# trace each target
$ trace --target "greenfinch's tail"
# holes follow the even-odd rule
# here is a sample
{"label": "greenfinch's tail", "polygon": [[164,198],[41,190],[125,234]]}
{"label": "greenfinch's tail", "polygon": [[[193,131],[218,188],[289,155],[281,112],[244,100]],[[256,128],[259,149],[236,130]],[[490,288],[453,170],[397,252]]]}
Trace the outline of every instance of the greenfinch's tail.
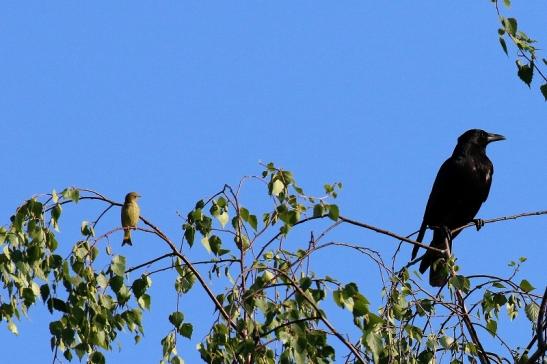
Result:
{"label": "greenfinch's tail", "polygon": [[126,245],[132,245],[131,237],[131,233],[130,230],[124,230],[124,238],[122,242],[122,246]]}

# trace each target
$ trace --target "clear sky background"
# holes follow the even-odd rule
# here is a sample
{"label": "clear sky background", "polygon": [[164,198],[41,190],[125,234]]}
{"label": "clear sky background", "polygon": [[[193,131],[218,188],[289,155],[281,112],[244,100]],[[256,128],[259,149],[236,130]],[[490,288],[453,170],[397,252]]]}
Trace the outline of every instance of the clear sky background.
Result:
{"label": "clear sky background", "polygon": [[[487,218],[547,208],[547,106],[537,88],[530,90],[517,77],[513,58],[504,55],[497,39],[497,17],[491,1],[429,2],[242,1],[220,2],[185,1],[5,2],[0,6],[0,104],[1,224],[6,224],[18,204],[34,194],[73,185],[97,190],[118,201],[130,190],[140,191],[142,213],[173,237],[180,237],[180,221],[175,212],[187,213],[197,200],[218,191],[224,183],[236,184],[242,176],[261,172],[258,161],[271,161],[293,172],[300,184],[312,193],[319,193],[325,182],[341,181],[345,184],[338,202],[343,214],[405,235],[418,228],[437,168],[452,152],[457,136],[470,127],[504,134],[508,140],[490,146],[488,153],[496,168],[490,196],[478,215]],[[454,247],[464,274],[484,273],[507,274],[507,262],[522,256],[529,257],[521,272],[542,292],[546,279],[546,218],[539,217],[489,225],[478,233],[470,229],[458,236]],[[111,363],[152,363],[162,358],[160,340],[169,330],[167,315],[176,308],[172,274],[154,276],[152,311],[145,315],[145,338],[135,347],[131,335],[119,336],[124,350],[107,355]],[[3,364],[51,362],[47,310],[36,307],[19,325],[20,337],[15,337],[1,324],[0,331]],[[379,294],[375,267],[361,257],[339,251],[312,260],[312,269],[358,283],[362,292],[377,306]],[[547,43],[547,7],[543,1],[516,1],[508,14],[517,17],[523,29],[544,48]],[[69,246],[79,230],[79,221],[93,218],[98,210],[83,204],[63,211],[61,244]],[[119,249],[133,265],[167,251],[160,242],[136,233],[134,249]],[[337,236],[386,252],[392,251],[397,242],[359,229],[342,229]],[[214,306],[191,295],[184,303],[186,319],[196,326],[210,321]],[[199,361],[194,346],[206,333],[196,328],[192,342],[182,339],[178,348],[189,364]],[[507,334],[513,344],[526,345],[531,333],[517,325]],[[335,308],[333,316],[341,331],[351,331],[351,315]],[[119,211],[111,211],[97,232],[107,231],[119,225]],[[197,243],[191,254],[200,255],[202,247]]]}

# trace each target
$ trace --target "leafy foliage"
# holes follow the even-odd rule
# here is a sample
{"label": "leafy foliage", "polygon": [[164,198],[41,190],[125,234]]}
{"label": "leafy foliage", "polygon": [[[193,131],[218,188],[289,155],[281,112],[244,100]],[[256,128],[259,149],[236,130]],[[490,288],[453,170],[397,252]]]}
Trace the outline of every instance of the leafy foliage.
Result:
{"label": "leafy foliage", "polygon": [[[538,48],[534,45],[537,41],[531,38],[525,33],[519,29],[517,18],[511,17],[506,17],[502,15],[502,11],[498,0],[492,0],[496,8],[501,26],[498,30],[499,40],[501,46],[505,54],[509,55],[506,39],[509,39],[512,44],[517,48],[517,57],[520,57],[515,61],[517,68],[517,76],[530,88],[534,77],[541,79],[540,91],[547,102],[547,78],[541,67],[547,65],[547,59],[543,57],[540,63],[537,54]],[[508,10],[512,4],[509,0],[504,0],[504,5]]]}
{"label": "leafy foliage", "polygon": [[[533,328],[541,320],[540,299],[531,283],[524,278],[517,283],[516,276],[525,258],[510,263],[511,272],[508,278],[488,276],[459,276],[455,257],[447,259],[450,278],[448,286],[449,298],[444,297],[443,290],[432,294],[411,268],[415,261],[395,270],[397,249],[389,267],[378,252],[358,244],[323,241],[330,232],[346,221],[337,205],[332,203],[342,187],[341,183],[325,184],[323,197],[309,196],[296,182],[292,173],[268,163],[260,176],[244,178],[236,191],[228,185],[207,200],[199,200],[183,220],[181,234],[188,249],[196,249],[193,242],[199,238],[211,258],[206,264],[209,277],[218,281],[217,292],[213,292],[189,258],[158,227],[143,219],[148,228],[140,231],[153,234],[171,248],[172,252],[131,268],[124,256],[114,253],[108,244],[103,255],[99,246],[119,228],[96,237],[97,222],[111,207],[121,205],[93,191],[68,188],[59,195],[54,191],[43,202],[34,197],[22,204],[13,215],[9,227],[0,229],[0,269],[4,286],[0,315],[11,333],[18,334],[16,320],[27,314],[29,308],[41,301],[53,316],[49,326],[54,355],[62,354],[68,362],[77,357],[91,363],[105,363],[104,351],[110,351],[122,330],[132,333],[138,343],[144,331],[142,316],[152,305],[152,297],[147,293],[152,284],[151,275],[168,270],[177,271],[173,295],[183,296],[200,287],[209,296],[217,314],[208,334],[197,348],[203,361],[213,363],[239,362],[246,363],[331,363],[340,358],[333,340],[346,349],[347,361],[384,363],[395,362],[424,363],[450,358],[451,362],[476,361],[486,355],[479,339],[470,334],[468,325],[482,327],[487,334],[509,347],[499,336],[500,315],[504,310],[509,319],[514,320],[523,312]],[[378,267],[383,284],[381,306],[373,307],[363,291],[354,282],[341,282],[329,276],[319,276],[311,270],[311,259],[319,250],[350,249]],[[75,242],[68,257],[59,256],[56,233],[60,228],[63,204],[80,203],[90,199],[102,201],[107,206],[94,223],[84,221],[81,225],[81,238]],[[177,349],[177,340],[191,340],[195,325],[203,322],[188,322],[178,307],[166,318],[173,327],[162,340],[161,363],[184,363]],[[259,213],[243,202],[238,195],[248,182],[264,184],[270,209]],[[359,335],[352,338],[336,329],[329,320],[323,307],[328,300],[348,313]],[[320,235],[313,234],[306,244],[296,244],[292,237],[296,227],[314,223],[322,225]],[[169,267],[131,276],[144,267],[171,258]],[[506,354],[513,360],[525,360],[531,348],[525,349],[513,348]],[[501,360],[502,355],[489,353],[493,357]]]}

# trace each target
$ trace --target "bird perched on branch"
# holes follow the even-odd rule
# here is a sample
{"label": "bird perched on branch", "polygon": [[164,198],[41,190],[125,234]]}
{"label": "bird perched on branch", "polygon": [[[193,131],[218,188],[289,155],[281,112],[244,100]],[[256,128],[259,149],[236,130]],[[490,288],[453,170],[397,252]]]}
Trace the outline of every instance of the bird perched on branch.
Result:
{"label": "bird perched on branch", "polygon": [[136,228],[140,215],[140,209],[137,203],[137,199],[141,196],[136,192],[131,192],[126,195],[124,203],[121,210],[121,222],[124,229],[124,240],[123,238],[122,246],[127,244],[132,246],[131,237],[131,228]]}
{"label": "bird perched on branch", "polygon": [[[456,237],[460,231],[450,233],[455,229],[473,221],[479,230],[483,223],[482,220],[473,219],[488,196],[493,176],[493,166],[486,154],[486,148],[489,143],[506,139],[502,135],[490,133],[477,129],[471,129],[462,134],[459,138],[453,153],[441,166],[433,185],[427,204],[417,240],[421,243],[428,227],[434,230],[431,247],[446,249],[445,239],[448,239],[450,251],[452,239]],[[446,270],[440,258],[444,258],[442,253],[426,250],[419,269],[422,274],[430,267],[430,274],[429,279],[431,286],[441,287],[447,280]],[[412,260],[416,257],[419,247],[415,245],[412,254]]]}

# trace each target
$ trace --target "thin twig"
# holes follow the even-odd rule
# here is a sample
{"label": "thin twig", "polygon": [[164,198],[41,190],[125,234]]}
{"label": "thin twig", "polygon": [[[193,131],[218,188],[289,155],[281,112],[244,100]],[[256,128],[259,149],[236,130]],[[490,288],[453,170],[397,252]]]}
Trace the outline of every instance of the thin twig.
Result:
{"label": "thin twig", "polygon": [[143,263],[129,269],[125,271],[126,274],[138,269],[149,265],[168,257],[172,257],[173,255],[172,251],[171,253],[167,253],[163,255]]}
{"label": "thin twig", "polygon": [[308,321],[320,320],[322,318],[318,316],[312,316],[314,317],[310,317],[302,318],[291,321],[286,322],[275,327],[262,334],[260,334],[260,338],[261,338],[265,337],[274,332],[284,327],[299,323],[300,323]]}

